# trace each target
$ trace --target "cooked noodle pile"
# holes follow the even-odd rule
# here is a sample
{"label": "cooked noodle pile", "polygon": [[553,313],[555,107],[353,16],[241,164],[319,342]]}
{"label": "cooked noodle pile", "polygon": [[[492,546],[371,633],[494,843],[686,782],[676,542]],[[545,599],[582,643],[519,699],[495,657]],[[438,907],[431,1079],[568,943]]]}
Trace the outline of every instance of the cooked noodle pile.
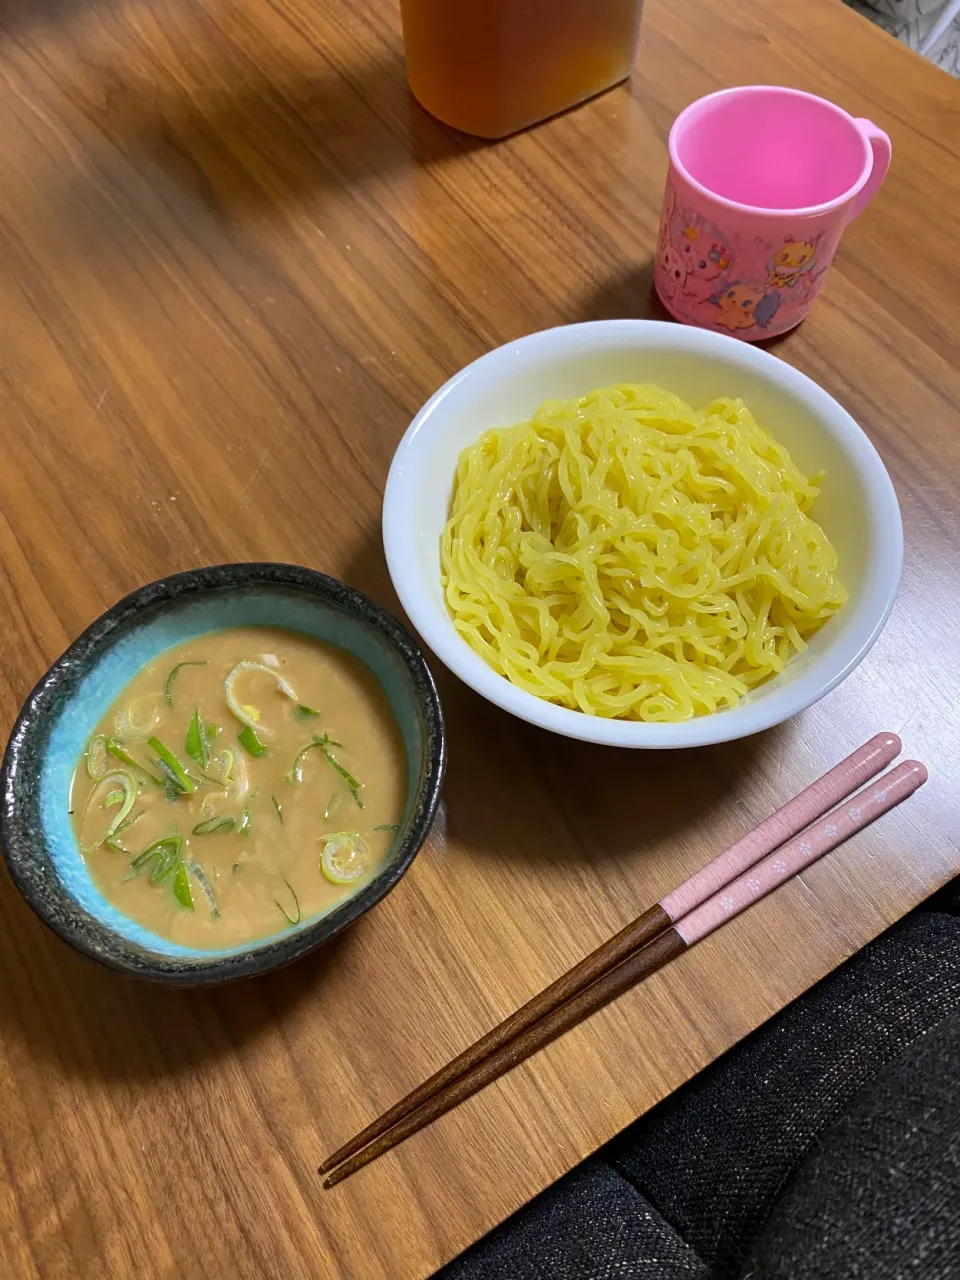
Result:
{"label": "cooked noodle pile", "polygon": [[460,455],[450,519],[442,536],[442,569],[446,598],[457,631],[497,671],[528,693],[588,714],[653,721],[679,721],[733,706],[748,690],[778,672],[847,598],[835,575],[838,557],[823,531],[808,513],[819,491],[739,400],[718,399],[699,412],[658,387],[625,384],[597,390],[576,401],[546,402],[529,422],[488,432]]}

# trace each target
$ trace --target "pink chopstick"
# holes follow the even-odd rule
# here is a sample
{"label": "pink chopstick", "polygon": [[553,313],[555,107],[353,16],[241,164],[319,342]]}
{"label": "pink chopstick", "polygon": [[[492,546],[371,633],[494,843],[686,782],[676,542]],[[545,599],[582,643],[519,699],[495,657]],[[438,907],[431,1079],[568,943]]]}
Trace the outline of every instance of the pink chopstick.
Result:
{"label": "pink chopstick", "polygon": [[928,774],[924,764],[910,760],[902,763],[861,792],[853,795],[810,827],[768,855],[677,922],[674,928],[689,947],[707,936],[753,903],[808,867],[845,840],[905,799],[927,780]]}
{"label": "pink chopstick", "polygon": [[660,905],[673,923],[693,910],[730,881],[745,872],[766,855],[814,821],[879,773],[901,753],[902,744],[897,734],[880,732],[762,822],[753,830],[705,865],[702,869],[660,900]]}

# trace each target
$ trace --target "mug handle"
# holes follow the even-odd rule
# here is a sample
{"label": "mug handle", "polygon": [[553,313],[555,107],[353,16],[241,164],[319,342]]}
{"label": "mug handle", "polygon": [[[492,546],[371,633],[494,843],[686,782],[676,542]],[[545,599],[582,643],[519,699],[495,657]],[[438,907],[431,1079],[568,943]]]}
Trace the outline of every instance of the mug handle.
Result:
{"label": "mug handle", "polygon": [[856,118],[854,123],[870,144],[873,154],[872,170],[865,184],[855,199],[848,221],[857,217],[877,192],[889,169],[892,156],[892,145],[889,136],[881,129],[866,118]]}

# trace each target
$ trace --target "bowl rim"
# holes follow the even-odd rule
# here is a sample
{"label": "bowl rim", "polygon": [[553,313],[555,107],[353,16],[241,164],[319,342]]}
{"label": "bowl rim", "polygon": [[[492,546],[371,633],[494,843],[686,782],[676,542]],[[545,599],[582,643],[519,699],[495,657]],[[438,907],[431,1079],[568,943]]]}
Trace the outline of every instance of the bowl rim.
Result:
{"label": "bowl rim", "polygon": [[[422,639],[455,675],[493,704],[534,725],[584,742],[638,749],[679,749],[733,741],[787,721],[824,697],[858,666],[880,635],[896,600],[903,560],[902,518],[892,481],[873,443],[848,411],[809,376],[756,345],[704,329],[656,320],[619,319],[584,322],[537,331],[497,347],[467,365],[440,387],[419,410],[398,445],[388,475],[383,504],[382,533],[389,573],[403,608]],[[862,477],[866,503],[882,545],[871,547],[867,564],[884,568],[855,607],[863,622],[849,634],[847,658],[826,678],[812,679],[812,673],[821,670],[830,650],[814,659],[801,676],[756,701],[688,721],[664,724],[601,718],[556,706],[518,688],[491,669],[456,632],[443,606],[437,607],[417,570],[417,551],[424,541],[410,520],[418,438],[427,432],[436,411],[453,392],[474,378],[488,381],[547,355],[560,360],[564,355],[627,345],[640,349],[660,346],[718,357],[733,366],[750,369],[774,383],[815,417],[830,423],[829,430]]]}
{"label": "bowl rim", "polygon": [[[314,569],[283,562],[258,561],[217,564],[179,571],[135,588],[95,618],[48,668],[25,699],[14,724],[0,766],[0,852],[22,897],[46,926],[79,951],[111,969],[151,981],[181,986],[205,985],[263,973],[293,962],[337,935],[386,896],[401,879],[425,843],[439,804],[447,753],[443,711],[433,677],[415,638],[394,616],[359,590]],[[24,870],[36,857],[38,841],[30,832],[31,819],[41,831],[38,787],[23,799],[18,779],[26,751],[34,750],[41,759],[58,715],[53,704],[65,682],[69,688],[84,676],[90,654],[102,653],[132,614],[161,610],[193,596],[252,587],[303,590],[380,632],[399,655],[413,682],[413,691],[424,718],[423,755],[406,833],[393,860],[363,890],[305,928],[230,956],[212,955],[210,959],[170,956],[150,951],[114,933],[95,915],[82,907],[63,885],[48,852],[50,872],[70,910],[52,911],[53,901]],[[122,942],[123,958],[94,943],[90,923]]]}

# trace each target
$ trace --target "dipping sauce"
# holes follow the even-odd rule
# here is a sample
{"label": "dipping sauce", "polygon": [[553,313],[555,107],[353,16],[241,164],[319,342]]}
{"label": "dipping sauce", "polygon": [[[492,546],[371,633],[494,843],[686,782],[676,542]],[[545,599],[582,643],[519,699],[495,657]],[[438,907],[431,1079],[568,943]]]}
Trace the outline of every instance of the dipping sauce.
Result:
{"label": "dipping sauce", "polygon": [[188,947],[218,949],[269,937],[326,912],[361,889],[377,874],[393,845],[403,814],[407,782],[403,744],[385,696],[372,674],[351,655],[307,636],[278,629],[251,627],[210,632],[167,651],[137,674],[99,723],[74,771],[69,806],[79,847],[101,892],[119,910],[156,934]]}

